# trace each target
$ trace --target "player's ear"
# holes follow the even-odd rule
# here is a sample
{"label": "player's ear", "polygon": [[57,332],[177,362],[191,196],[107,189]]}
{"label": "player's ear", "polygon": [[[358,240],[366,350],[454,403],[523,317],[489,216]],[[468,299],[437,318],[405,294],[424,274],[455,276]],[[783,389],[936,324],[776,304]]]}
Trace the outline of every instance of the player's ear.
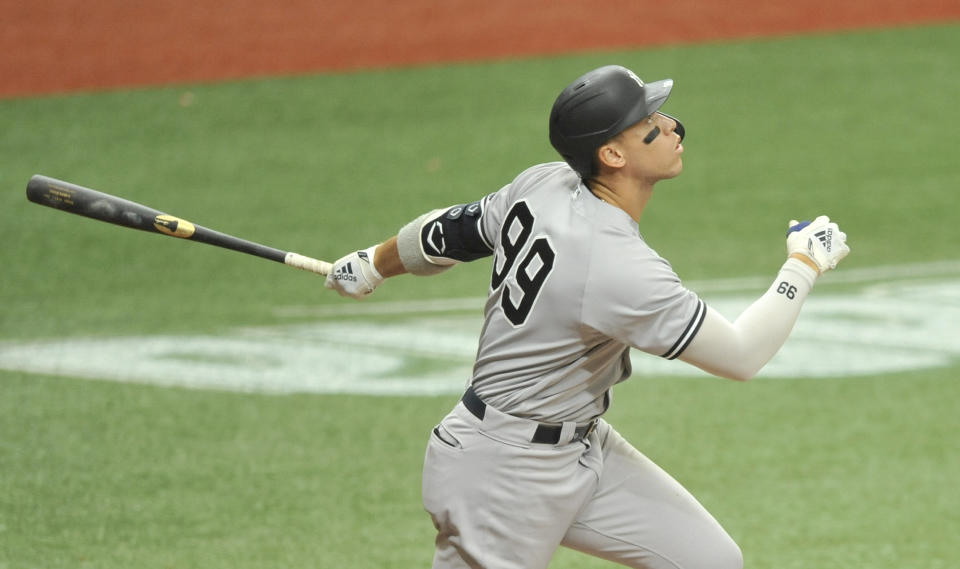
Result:
{"label": "player's ear", "polygon": [[602,145],[597,151],[597,163],[601,168],[604,166],[616,169],[623,167],[626,162],[625,155],[615,141],[611,141]]}

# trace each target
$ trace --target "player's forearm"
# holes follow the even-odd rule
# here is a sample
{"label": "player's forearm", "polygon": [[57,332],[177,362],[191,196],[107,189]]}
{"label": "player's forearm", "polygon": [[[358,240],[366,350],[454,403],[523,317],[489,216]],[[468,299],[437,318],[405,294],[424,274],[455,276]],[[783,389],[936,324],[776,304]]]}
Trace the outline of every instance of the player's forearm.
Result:
{"label": "player's forearm", "polygon": [[680,358],[715,375],[732,379],[745,380],[754,376],[782,347],[793,327],[799,314],[803,302],[812,288],[817,275],[813,269],[796,259],[788,259],[767,291],[751,305],[732,323],[710,308],[700,330]]}
{"label": "player's forearm", "polygon": [[408,272],[401,261],[398,249],[397,241],[397,237],[394,236],[379,245],[376,250],[374,264],[378,272],[385,278],[407,273]]}
{"label": "player's forearm", "polygon": [[426,213],[403,226],[396,235],[383,242],[363,250],[350,253],[334,262],[325,281],[325,286],[344,296],[360,299],[367,298],[386,278],[407,273],[422,276],[439,274],[459,262],[467,261],[491,255],[492,248],[481,234],[479,219],[482,208],[479,202]]}

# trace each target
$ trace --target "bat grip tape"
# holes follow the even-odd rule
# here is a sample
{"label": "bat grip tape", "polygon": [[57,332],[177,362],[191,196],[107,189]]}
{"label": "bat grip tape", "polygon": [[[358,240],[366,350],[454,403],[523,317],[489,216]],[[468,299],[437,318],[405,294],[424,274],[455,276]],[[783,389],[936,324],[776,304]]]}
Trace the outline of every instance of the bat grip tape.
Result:
{"label": "bat grip tape", "polygon": [[322,275],[327,275],[333,266],[329,263],[305,256],[293,252],[289,252],[285,255],[284,262],[286,265]]}

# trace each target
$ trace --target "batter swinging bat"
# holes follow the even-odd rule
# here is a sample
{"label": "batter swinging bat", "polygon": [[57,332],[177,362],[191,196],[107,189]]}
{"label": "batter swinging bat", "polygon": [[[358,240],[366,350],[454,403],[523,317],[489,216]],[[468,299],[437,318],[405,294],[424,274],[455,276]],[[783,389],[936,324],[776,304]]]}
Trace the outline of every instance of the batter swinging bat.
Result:
{"label": "batter swinging bat", "polygon": [[325,276],[331,269],[332,264],[291,252],[287,252],[205,228],[174,216],[166,214],[141,204],[67,182],[40,175],[34,175],[28,183],[26,193],[29,200],[38,204],[122,226],[200,242],[268,259]]}

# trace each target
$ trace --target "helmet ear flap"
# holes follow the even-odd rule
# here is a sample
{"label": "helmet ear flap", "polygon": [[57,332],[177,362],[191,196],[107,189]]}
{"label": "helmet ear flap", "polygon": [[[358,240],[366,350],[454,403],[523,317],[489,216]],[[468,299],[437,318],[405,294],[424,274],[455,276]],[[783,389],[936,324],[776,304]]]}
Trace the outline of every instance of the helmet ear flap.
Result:
{"label": "helmet ear flap", "polygon": [[658,113],[672,120],[676,123],[675,132],[680,136],[681,142],[685,137],[685,129],[683,125],[677,118],[670,115],[662,112],[663,111],[658,111]]}

